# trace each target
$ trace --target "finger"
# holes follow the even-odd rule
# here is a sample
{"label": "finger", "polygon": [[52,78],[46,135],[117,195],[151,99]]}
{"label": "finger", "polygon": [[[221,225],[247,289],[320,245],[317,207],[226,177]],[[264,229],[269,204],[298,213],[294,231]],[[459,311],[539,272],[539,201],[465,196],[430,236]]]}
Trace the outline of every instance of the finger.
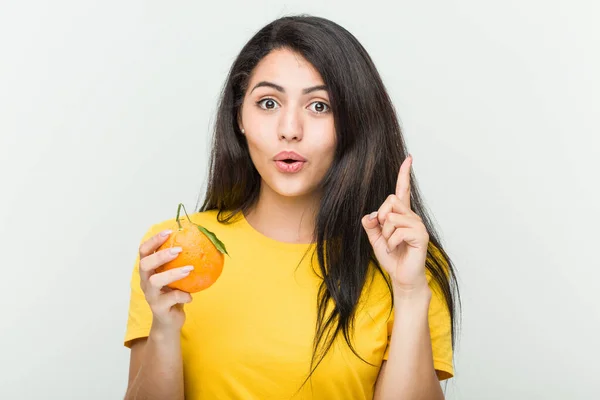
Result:
{"label": "finger", "polygon": [[408,155],[402,164],[398,175],[395,194],[400,198],[402,202],[410,208],[410,173],[412,165],[412,156]]}
{"label": "finger", "polygon": [[194,268],[192,265],[178,268],[171,269],[160,273],[154,274],[149,278],[149,283],[151,287],[159,292],[164,287],[171,283],[181,279],[189,275]]}
{"label": "finger", "polygon": [[190,271],[182,270],[187,267],[176,268],[156,274],[152,274],[147,281],[141,283],[141,285],[148,303],[152,304],[163,294],[171,291],[172,289],[167,286],[170,283],[183,278],[189,275]]}
{"label": "finger", "polygon": [[169,312],[170,308],[178,304],[183,304],[192,302],[192,294],[179,290],[173,290],[160,296],[155,304],[154,309],[155,312]]}
{"label": "finger", "polygon": [[172,230],[165,230],[154,235],[140,245],[139,250],[139,255],[140,259],[144,258],[151,254],[166,241],[169,236],[172,232]]}
{"label": "finger", "polygon": [[377,211],[370,214],[363,216],[361,222],[367,234],[370,243],[374,246],[381,236],[381,228],[379,222],[377,218]]}
{"label": "finger", "polygon": [[397,228],[395,231],[387,241],[387,251],[390,252],[394,251],[401,243],[405,243],[410,246],[413,245],[417,245],[418,243],[427,242],[427,235],[425,232],[425,238],[422,238],[423,234],[418,230],[413,227],[403,228]]}
{"label": "finger", "polygon": [[181,247],[173,247],[171,248],[162,250],[151,254],[147,256],[140,260],[139,268],[140,270],[140,279],[143,281],[148,280],[153,273],[155,269],[164,264],[175,259],[181,253],[182,249]]}
{"label": "finger", "polygon": [[388,196],[384,203],[380,207],[378,211],[378,217],[380,225],[384,225],[387,217],[389,213],[395,213],[409,215],[413,214],[416,215],[409,207],[405,205],[399,197],[394,194]]}
{"label": "finger", "polygon": [[382,236],[387,239],[389,239],[397,228],[414,228],[418,221],[414,218],[408,215],[404,215],[395,213],[389,213],[386,218],[386,220],[382,228]]}
{"label": "finger", "polygon": [[416,230],[412,228],[397,228],[388,240],[387,243],[388,248],[387,249],[388,252],[392,252],[402,243],[410,244],[416,240]]}
{"label": "finger", "polygon": [[378,221],[380,225],[384,224],[387,216],[393,209],[393,203],[397,197],[396,195],[392,194],[390,194],[382,204],[378,210],[377,215]]}
{"label": "finger", "polygon": [[406,232],[407,228],[399,228],[394,231],[387,241],[387,251],[388,253],[392,252],[402,243],[403,243],[406,237]]}

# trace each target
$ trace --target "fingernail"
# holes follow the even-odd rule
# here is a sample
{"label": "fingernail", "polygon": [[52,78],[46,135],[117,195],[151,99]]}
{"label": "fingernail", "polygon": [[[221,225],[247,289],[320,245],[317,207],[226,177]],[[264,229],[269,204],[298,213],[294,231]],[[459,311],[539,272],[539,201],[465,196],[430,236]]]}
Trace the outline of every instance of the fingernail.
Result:
{"label": "fingernail", "polygon": [[376,217],[378,213],[377,211],[373,212],[369,215],[369,220],[373,220],[375,217],[376,219]]}
{"label": "fingernail", "polygon": [[182,273],[188,273],[194,269],[194,267],[192,266],[186,266],[181,269]]}
{"label": "fingernail", "polygon": [[162,237],[165,237],[172,233],[172,230],[165,230],[160,233],[161,238]]}
{"label": "fingernail", "polygon": [[180,247],[174,247],[169,250],[171,254],[175,255],[176,254],[180,253],[182,250],[182,248]]}

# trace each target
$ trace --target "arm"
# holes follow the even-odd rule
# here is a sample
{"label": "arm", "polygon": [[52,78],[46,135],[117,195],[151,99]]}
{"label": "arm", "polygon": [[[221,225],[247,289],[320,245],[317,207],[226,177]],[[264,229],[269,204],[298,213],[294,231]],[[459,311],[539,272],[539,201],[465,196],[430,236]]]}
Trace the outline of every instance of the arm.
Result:
{"label": "arm", "polygon": [[394,293],[395,315],[390,343],[390,351],[388,361],[383,362],[375,388],[374,400],[400,399],[407,400],[417,399],[442,400],[444,396],[434,368],[428,319],[428,310],[432,295],[431,290],[427,285],[407,293]]}
{"label": "arm", "polygon": [[183,365],[180,344],[180,332],[171,333],[161,332],[151,330],[149,337],[135,342],[131,348],[129,379],[125,400],[184,400]]}
{"label": "arm", "polygon": [[139,321],[152,321],[147,338],[137,339],[131,345],[129,380],[125,400],[184,400],[183,360],[181,350],[181,330],[186,318],[183,305],[192,301],[192,295],[179,290],[169,289],[167,285],[188,275],[191,271],[183,267],[176,268],[156,273],[158,267],[176,258],[180,252],[171,252],[169,248],[156,251],[167,239],[172,231],[163,231],[155,234],[154,227],[145,236],[139,249],[139,257],[133,272],[131,286],[132,290],[128,328],[132,327],[135,320],[137,327],[148,325]]}
{"label": "arm", "polygon": [[391,279],[395,309],[387,362],[383,365],[375,387],[375,400],[392,399],[413,400],[420,399],[431,400],[445,399],[434,368],[432,344],[429,322],[429,309],[433,295],[432,291],[428,284],[426,263],[428,255],[430,237],[422,218],[411,209],[411,180],[412,156],[408,155],[402,164],[398,175],[395,194],[389,195],[377,211],[363,217],[362,222],[375,256],[381,267]]}

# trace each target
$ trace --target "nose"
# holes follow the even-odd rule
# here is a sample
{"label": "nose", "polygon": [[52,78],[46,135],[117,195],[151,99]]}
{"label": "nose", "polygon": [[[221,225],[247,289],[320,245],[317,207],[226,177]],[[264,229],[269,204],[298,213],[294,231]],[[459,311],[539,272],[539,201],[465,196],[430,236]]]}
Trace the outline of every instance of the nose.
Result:
{"label": "nose", "polygon": [[293,107],[289,107],[284,113],[281,113],[281,119],[279,129],[279,139],[282,140],[291,141],[295,140],[298,141],[302,140],[303,133],[302,130],[302,123],[296,111]]}

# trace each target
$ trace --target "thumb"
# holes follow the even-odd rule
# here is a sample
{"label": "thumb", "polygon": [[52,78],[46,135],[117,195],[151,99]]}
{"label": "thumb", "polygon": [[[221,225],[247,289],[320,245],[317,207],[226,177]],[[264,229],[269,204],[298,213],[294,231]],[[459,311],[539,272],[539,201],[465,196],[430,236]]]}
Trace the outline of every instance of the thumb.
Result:
{"label": "thumb", "polygon": [[372,246],[378,240],[381,235],[381,228],[379,224],[379,221],[377,217],[377,211],[364,216],[361,221],[364,228],[367,234],[369,240]]}

